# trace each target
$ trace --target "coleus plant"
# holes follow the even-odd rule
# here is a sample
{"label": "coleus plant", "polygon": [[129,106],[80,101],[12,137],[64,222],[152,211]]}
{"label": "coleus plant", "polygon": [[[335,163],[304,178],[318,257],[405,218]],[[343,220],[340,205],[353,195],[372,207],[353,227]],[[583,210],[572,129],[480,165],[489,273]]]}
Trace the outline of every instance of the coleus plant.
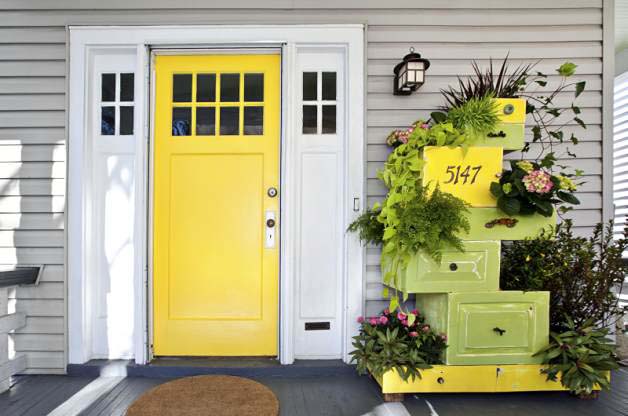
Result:
{"label": "coleus plant", "polygon": [[529,215],[537,213],[547,217],[553,215],[555,204],[567,203],[577,205],[580,201],[572,194],[576,189],[576,184],[572,179],[573,175],[563,174],[552,174],[546,168],[549,159],[545,159],[540,163],[529,161],[510,161],[511,169],[503,171],[498,182],[491,183],[490,188],[491,193],[497,198],[497,207],[509,216],[520,215]]}

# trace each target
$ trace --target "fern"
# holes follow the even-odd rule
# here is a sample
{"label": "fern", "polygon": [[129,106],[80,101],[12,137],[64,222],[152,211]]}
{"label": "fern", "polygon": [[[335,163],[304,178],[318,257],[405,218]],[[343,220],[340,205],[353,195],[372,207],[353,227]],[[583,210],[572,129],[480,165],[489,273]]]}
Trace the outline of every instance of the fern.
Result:
{"label": "fern", "polygon": [[472,98],[464,103],[449,109],[447,116],[448,120],[452,123],[455,128],[462,130],[474,137],[483,137],[495,130],[499,119],[497,113],[497,102],[490,96],[486,96],[481,98]]}

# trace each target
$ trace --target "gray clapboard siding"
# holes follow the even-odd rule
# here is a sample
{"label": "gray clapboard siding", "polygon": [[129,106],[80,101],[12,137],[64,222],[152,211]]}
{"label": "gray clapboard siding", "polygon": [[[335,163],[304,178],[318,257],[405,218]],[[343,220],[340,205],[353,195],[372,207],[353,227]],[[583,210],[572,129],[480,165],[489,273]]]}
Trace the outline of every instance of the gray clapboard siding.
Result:
{"label": "gray clapboard siding", "polygon": [[[72,0],[6,0],[0,3],[0,96],[0,265],[16,256],[55,262],[45,268],[40,287],[22,288],[16,293],[18,310],[27,313],[27,325],[16,334],[17,350],[26,354],[29,373],[53,373],[63,371],[65,364],[64,272],[59,251],[63,246],[65,175],[66,25],[247,24],[360,23],[367,24],[367,177],[368,203],[372,204],[386,193],[375,177],[388,153],[384,140],[392,128],[402,128],[419,118],[424,118],[443,102],[438,90],[456,82],[456,77],[472,74],[470,61],[474,59],[486,66],[490,57],[499,60],[509,52],[513,65],[542,59],[536,69],[550,75],[548,88],[538,88],[544,92],[560,81],[553,71],[567,59],[578,65],[578,73],[574,79],[587,81],[587,90],[578,100],[589,128],[584,132],[568,124],[565,135],[575,131],[583,144],[574,150],[579,154],[578,167],[584,170],[586,183],[581,190],[582,206],[568,215],[575,219],[578,233],[588,232],[593,224],[601,219],[602,162],[601,140],[603,1],[599,0],[572,0],[512,2],[493,0],[399,0],[391,3],[378,0],[234,0],[227,3],[191,0],[174,4],[168,0],[86,0],[79,2]],[[433,62],[422,90],[410,97],[393,97],[390,92],[392,81],[391,70],[411,45]],[[367,313],[374,313],[382,307],[378,249],[368,248],[367,253]],[[568,93],[557,98],[561,107],[570,104]]]}

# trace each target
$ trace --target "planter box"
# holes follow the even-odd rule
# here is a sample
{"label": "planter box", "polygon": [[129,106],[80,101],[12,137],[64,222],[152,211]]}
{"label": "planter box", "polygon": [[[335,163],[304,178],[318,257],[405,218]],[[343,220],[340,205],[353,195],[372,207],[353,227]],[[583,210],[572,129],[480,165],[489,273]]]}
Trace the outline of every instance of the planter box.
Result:
{"label": "planter box", "polygon": [[541,364],[541,356],[532,356],[549,343],[549,292],[495,291],[497,292],[481,292],[434,294],[416,294],[416,305],[436,331],[445,332],[448,337],[448,347],[445,353],[445,363],[449,365],[522,364]]}
{"label": "planter box", "polygon": [[501,243],[497,241],[468,241],[464,243],[465,253],[452,248],[443,252],[441,264],[434,262],[430,256],[422,252],[417,253],[409,262],[405,270],[399,275],[397,284],[392,286],[407,293],[435,293],[481,291],[499,291],[500,253]]}
{"label": "planter box", "polygon": [[502,147],[504,151],[510,151],[521,150],[525,144],[525,124],[520,124],[498,123],[492,136],[487,136],[480,139],[476,142],[476,146],[487,146],[492,147],[497,146]]}
{"label": "planter box", "polygon": [[562,391],[567,390],[558,382],[546,381],[546,375],[540,373],[543,365],[496,365],[462,366],[435,365],[430,369],[421,371],[422,379],[403,381],[399,376],[396,371],[392,370],[386,373],[381,377],[374,377],[381,387],[384,394],[424,393],[481,393],[504,392],[549,391]]}
{"label": "planter box", "polygon": [[465,151],[459,147],[441,147],[429,146],[424,148],[422,157],[426,162],[422,172],[422,180],[424,185],[433,187],[438,184],[441,190],[454,195],[464,200],[474,207],[496,207],[496,200],[490,192],[490,183],[496,180],[498,174],[502,172],[503,149],[499,147],[470,147]]}
{"label": "planter box", "polygon": [[[543,231],[555,226],[557,221],[556,212],[550,217],[545,217],[539,214],[535,214],[527,216],[508,216],[500,210],[496,208],[470,208],[468,216],[470,224],[470,231],[460,236],[463,240],[479,241],[484,240],[494,241],[501,240],[522,240],[536,237]],[[503,222],[496,221],[504,218]]]}

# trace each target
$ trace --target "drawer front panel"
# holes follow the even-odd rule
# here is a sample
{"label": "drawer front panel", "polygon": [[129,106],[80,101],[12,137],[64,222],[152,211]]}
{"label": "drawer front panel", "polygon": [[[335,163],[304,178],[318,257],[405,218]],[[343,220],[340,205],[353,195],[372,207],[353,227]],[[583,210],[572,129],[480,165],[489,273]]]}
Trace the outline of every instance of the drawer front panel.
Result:
{"label": "drawer front panel", "polygon": [[497,105],[497,114],[500,121],[504,123],[511,123],[524,124],[526,116],[526,100],[519,98],[499,98],[495,100]]}
{"label": "drawer front panel", "polygon": [[546,345],[549,339],[549,292],[539,292],[499,291],[495,292],[458,293],[448,295],[448,323],[449,347],[446,351],[447,364],[462,365],[501,364],[539,364],[542,358],[532,356]]}
{"label": "drawer front panel", "polygon": [[403,277],[403,289],[410,293],[432,293],[455,292],[490,290],[498,290],[499,286],[500,251],[500,241],[467,241],[465,245],[465,253],[454,250],[443,252],[442,260],[440,264],[433,261],[430,256],[422,252],[413,257],[410,261]]}
{"label": "drawer front panel", "polygon": [[525,124],[505,123],[498,123],[493,134],[493,136],[480,139],[477,143],[478,146],[498,146],[503,147],[504,150],[518,150],[522,149],[525,143]]}
{"label": "drawer front panel", "polygon": [[466,214],[470,224],[470,229],[469,233],[463,233],[459,236],[464,240],[522,240],[537,237],[543,230],[556,225],[557,220],[556,213],[549,217],[545,217],[539,214],[509,217],[497,208],[470,208],[468,214]]}
{"label": "drawer front panel", "polygon": [[470,147],[466,151],[459,147],[425,147],[423,157],[426,163],[423,169],[423,183],[427,186],[433,187],[438,184],[441,190],[454,195],[468,202],[471,206],[480,207],[496,207],[496,200],[490,192],[490,183],[496,180],[496,175],[502,171],[503,147]]}

